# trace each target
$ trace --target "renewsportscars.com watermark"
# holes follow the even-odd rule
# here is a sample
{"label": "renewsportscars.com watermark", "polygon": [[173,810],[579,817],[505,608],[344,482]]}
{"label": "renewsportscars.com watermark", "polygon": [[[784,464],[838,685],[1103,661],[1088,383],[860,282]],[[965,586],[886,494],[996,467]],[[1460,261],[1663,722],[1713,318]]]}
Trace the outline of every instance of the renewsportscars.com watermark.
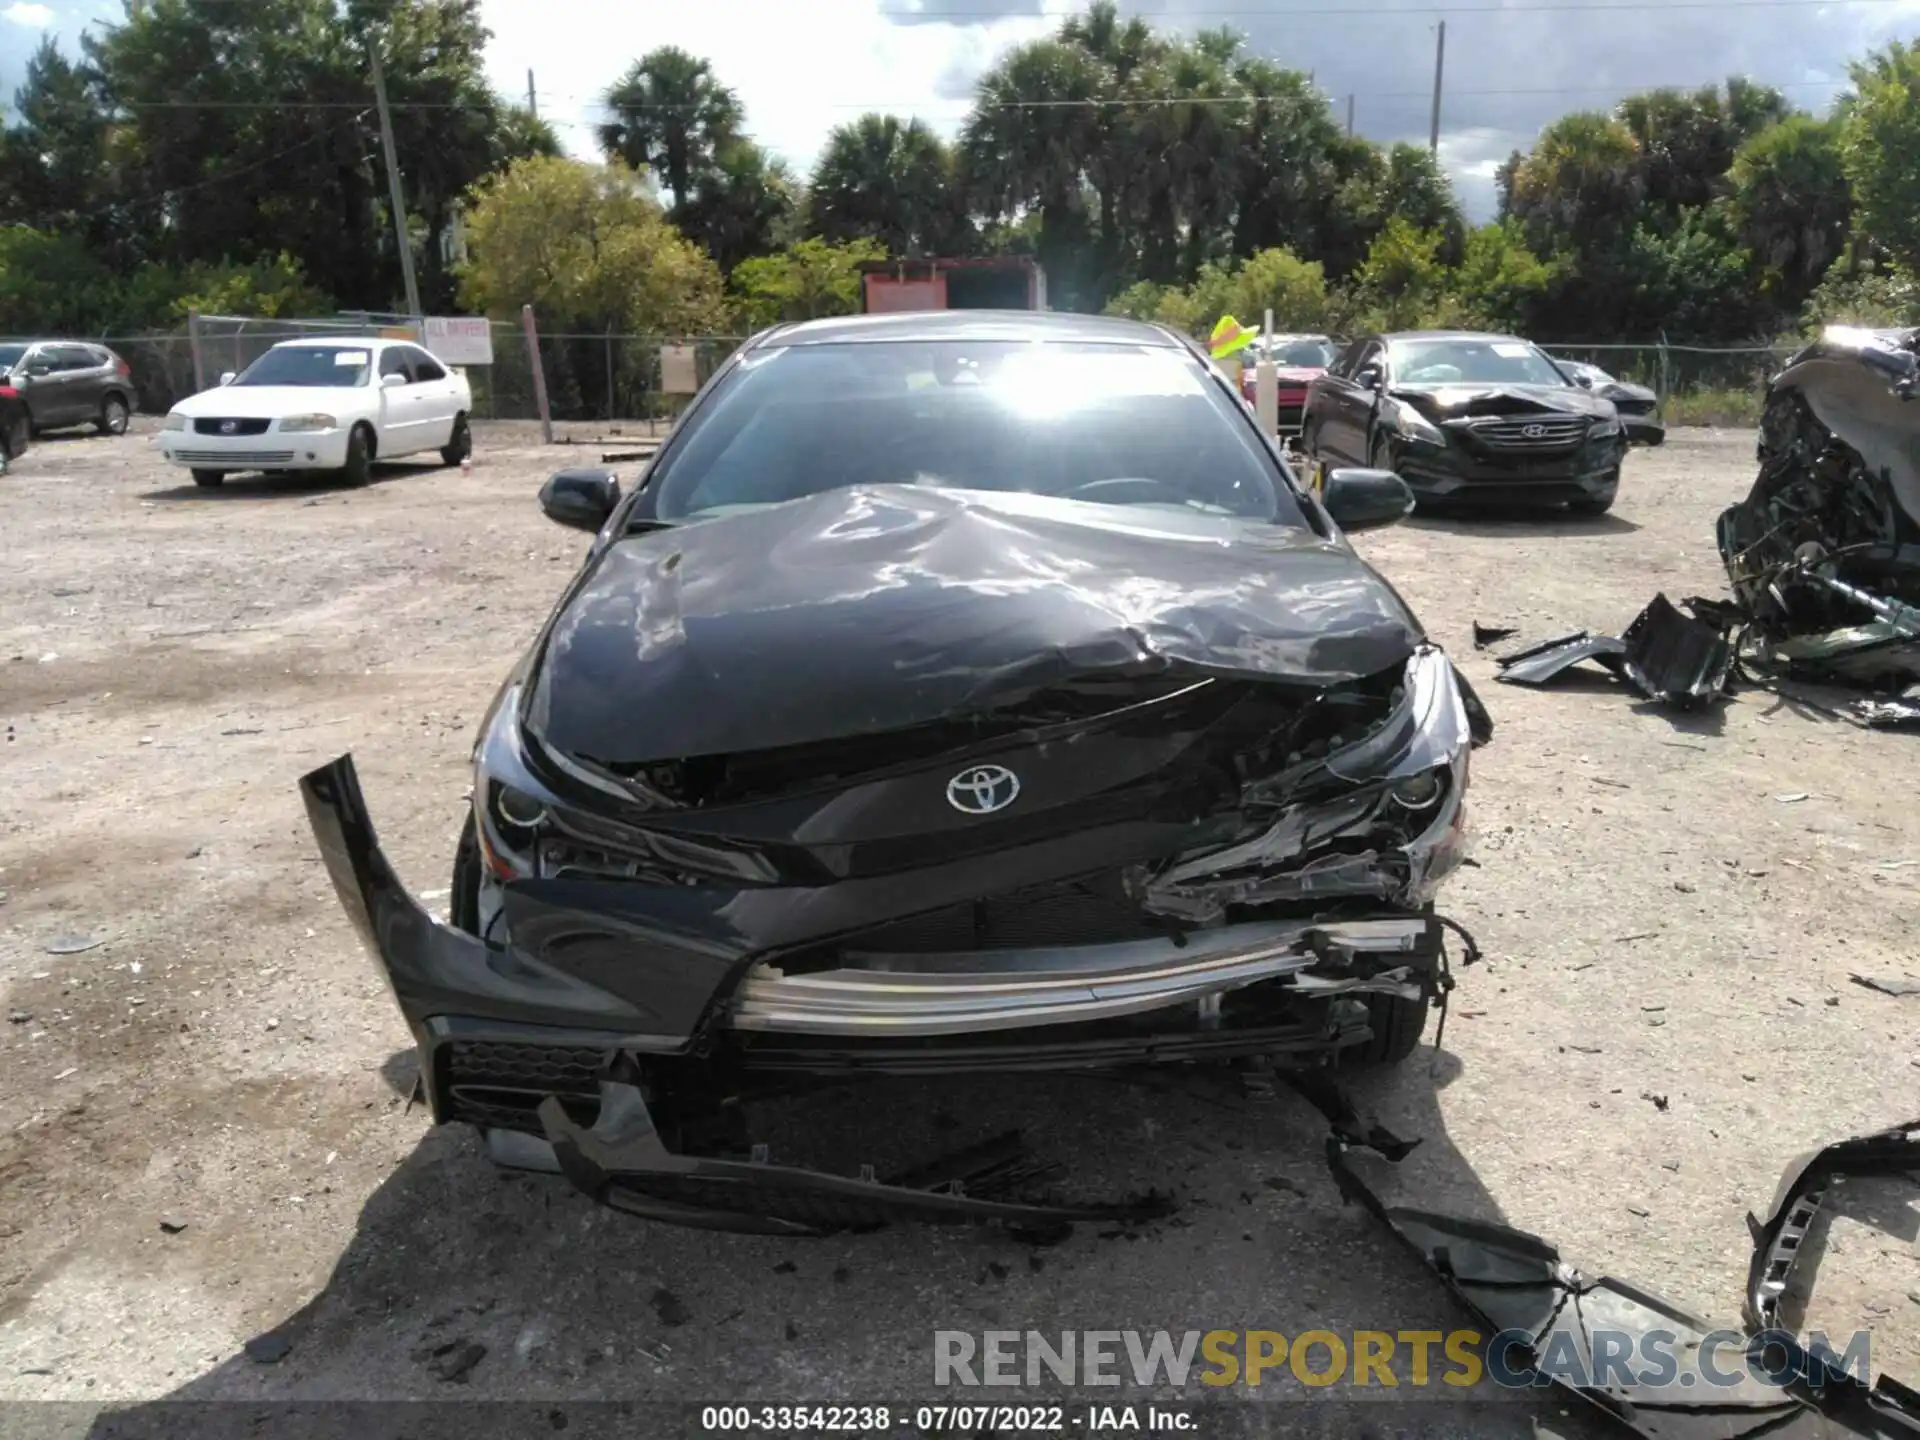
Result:
{"label": "renewsportscars.com watermark", "polygon": [[1255,1386],[1289,1377],[1307,1386],[1472,1387],[1487,1382],[1512,1390],[1562,1383],[1582,1387],[1731,1388],[1753,1379],[1780,1386],[1802,1377],[1806,1355],[1865,1384],[1871,1381],[1870,1333],[1854,1331],[1838,1349],[1824,1332],[1813,1332],[1803,1344],[1787,1331],[1767,1331],[1753,1337],[1732,1329],[1710,1332],[1696,1344],[1674,1332],[1590,1330],[1584,1347],[1571,1332],[1549,1334],[1536,1360],[1532,1356],[1535,1336],[1521,1329],[1484,1334],[1464,1330],[1310,1330],[1291,1335],[1269,1330],[1151,1331],[935,1331],[934,1384],[944,1387],[1097,1386]]}

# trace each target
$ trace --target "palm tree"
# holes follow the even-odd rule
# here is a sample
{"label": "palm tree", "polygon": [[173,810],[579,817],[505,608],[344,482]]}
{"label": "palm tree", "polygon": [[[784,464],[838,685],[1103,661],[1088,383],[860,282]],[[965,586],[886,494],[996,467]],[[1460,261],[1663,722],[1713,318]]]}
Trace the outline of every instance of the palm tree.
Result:
{"label": "palm tree", "polygon": [[876,239],[894,256],[936,253],[951,246],[961,212],[956,202],[954,158],[948,148],[925,123],[872,112],[831,132],[810,184],[812,226],[825,238],[836,241],[865,237]]}
{"label": "palm tree", "polygon": [[743,112],[736,94],[717,80],[709,62],[670,45],[643,55],[607,92],[603,100],[613,118],[597,129],[602,151],[634,168],[652,170],[672,193],[676,210],[687,203],[696,184],[713,169],[720,149],[737,138]]}

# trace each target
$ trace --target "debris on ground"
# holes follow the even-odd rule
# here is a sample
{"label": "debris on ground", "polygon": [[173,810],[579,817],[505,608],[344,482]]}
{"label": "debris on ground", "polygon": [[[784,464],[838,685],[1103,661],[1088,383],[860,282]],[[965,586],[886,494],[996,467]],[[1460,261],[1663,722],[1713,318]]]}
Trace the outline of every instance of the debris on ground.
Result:
{"label": "debris on ground", "polygon": [[1661,593],[1617,637],[1579,631],[1500,658],[1498,679],[1512,684],[1548,685],[1581,661],[1593,660],[1648,699],[1682,710],[1700,709],[1724,694],[1734,659],[1734,648],[1717,629],[1681,612]]}
{"label": "debris on ground", "polygon": [[[1875,1383],[1779,1326],[1777,1305],[1827,1186],[1848,1176],[1901,1174],[1920,1167],[1920,1120],[1876,1134],[1849,1139],[1802,1157],[1787,1168],[1765,1222],[1749,1216],[1753,1245],[1743,1316],[1751,1342],[1743,1349],[1707,1342],[1726,1331],[1636,1284],[1607,1277],[1590,1278],[1563,1262],[1554,1246],[1531,1234],[1497,1223],[1385,1204],[1361,1176],[1337,1136],[1328,1140],[1328,1162],[1343,1199],[1361,1205],[1402,1239],[1482,1321],[1500,1349],[1488,1358],[1587,1401],[1628,1431],[1655,1440],[1684,1436],[1823,1440],[1849,1435],[1881,1440],[1920,1435],[1920,1392],[1884,1373]],[[1668,1364],[1646,1378],[1597,1357],[1640,1353],[1657,1338]],[[1628,1205],[1629,1213],[1646,1219],[1648,1210]]]}
{"label": "debris on ground", "polygon": [[81,934],[68,934],[54,937],[44,945],[46,953],[57,955],[71,955],[85,952],[95,948],[104,943],[105,937]]}
{"label": "debris on ground", "polygon": [[243,1349],[248,1358],[258,1364],[265,1365],[277,1364],[292,1352],[293,1342],[289,1336],[281,1332],[268,1332],[245,1341]]}
{"label": "debris on ground", "polygon": [[1476,649],[1484,649],[1491,645],[1510,638],[1518,633],[1518,627],[1486,625],[1476,620],[1472,626],[1473,642]]}
{"label": "debris on ground", "polygon": [[1853,974],[1849,977],[1851,982],[1864,988],[1894,997],[1920,997],[1920,981],[1901,978],[1867,976]]}

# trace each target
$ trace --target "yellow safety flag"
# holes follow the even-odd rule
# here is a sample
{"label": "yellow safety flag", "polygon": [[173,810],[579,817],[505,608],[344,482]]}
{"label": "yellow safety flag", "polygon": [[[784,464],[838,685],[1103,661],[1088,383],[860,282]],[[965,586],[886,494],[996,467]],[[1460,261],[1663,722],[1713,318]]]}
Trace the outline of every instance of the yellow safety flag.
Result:
{"label": "yellow safety flag", "polygon": [[1210,336],[1209,347],[1212,358],[1221,360],[1249,346],[1261,334],[1257,328],[1242,326],[1231,314],[1222,317]]}

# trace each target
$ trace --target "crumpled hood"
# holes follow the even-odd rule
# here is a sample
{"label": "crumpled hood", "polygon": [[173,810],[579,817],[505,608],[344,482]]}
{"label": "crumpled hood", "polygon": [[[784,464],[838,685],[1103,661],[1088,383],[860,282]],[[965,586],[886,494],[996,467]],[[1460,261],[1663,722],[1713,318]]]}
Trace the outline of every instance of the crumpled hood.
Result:
{"label": "crumpled hood", "polygon": [[1611,401],[1574,387],[1508,384],[1486,385],[1441,384],[1394,386],[1390,393],[1430,419],[1441,420],[1468,417],[1543,414],[1576,414],[1602,418],[1614,413]]}
{"label": "crumpled hood", "polygon": [[614,765],[761,749],[891,730],[1010,703],[1070,677],[1175,670],[1335,684],[1404,663],[1423,635],[1398,594],[1351,552],[1304,529],[1220,517],[1009,494],[890,484],[842,489],[616,541],[555,619],[526,700],[525,722],[548,747]]}

